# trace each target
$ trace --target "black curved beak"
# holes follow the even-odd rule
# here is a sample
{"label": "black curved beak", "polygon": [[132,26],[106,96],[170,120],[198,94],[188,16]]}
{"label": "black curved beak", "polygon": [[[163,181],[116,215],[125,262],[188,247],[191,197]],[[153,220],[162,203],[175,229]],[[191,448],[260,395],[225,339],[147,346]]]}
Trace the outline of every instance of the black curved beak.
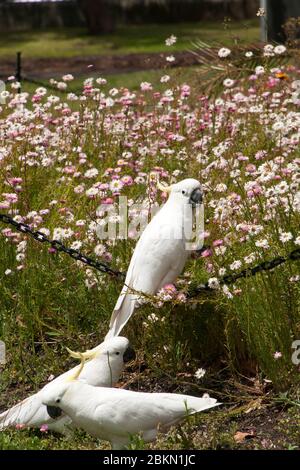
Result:
{"label": "black curved beak", "polygon": [[135,360],[136,356],[136,354],[134,350],[130,345],[126,350],[123,355],[123,359],[124,363],[126,363]]}
{"label": "black curved beak", "polygon": [[202,203],[203,199],[203,194],[201,190],[202,189],[196,188],[192,193],[190,197],[190,203],[194,206]]}
{"label": "black curved beak", "polygon": [[55,419],[61,416],[62,414],[62,410],[60,408],[53,406],[47,406],[47,411],[49,415],[52,419]]}

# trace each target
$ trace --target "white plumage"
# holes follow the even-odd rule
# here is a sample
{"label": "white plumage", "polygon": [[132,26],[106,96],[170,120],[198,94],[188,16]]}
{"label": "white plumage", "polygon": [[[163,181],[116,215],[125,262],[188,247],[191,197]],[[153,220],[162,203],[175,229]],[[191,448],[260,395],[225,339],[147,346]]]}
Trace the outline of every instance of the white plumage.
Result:
{"label": "white plumage", "polygon": [[[30,427],[39,427],[44,424],[48,425],[49,429],[62,433],[66,433],[72,421],[68,416],[64,415],[53,418],[50,417],[46,407],[42,402],[42,395],[46,390],[54,394],[61,384],[71,379],[79,370],[81,366],[79,365],[64,373],[46,385],[43,389],[9,409],[0,415],[0,430],[4,430],[8,427],[14,427],[18,424],[22,424]],[[82,354],[86,359],[90,359],[84,366],[80,372],[79,381],[97,387],[110,387],[114,386],[123,370],[125,360],[133,359],[127,338],[119,337],[105,341],[93,349]],[[80,357],[75,352],[74,357]],[[53,409],[51,414],[55,413],[55,409]]]}
{"label": "white plumage", "polygon": [[94,387],[75,380],[74,381],[60,385],[60,389],[43,391],[42,401],[46,404],[52,406],[59,406],[72,420],[76,425],[92,435],[101,439],[110,441],[113,449],[122,449],[130,443],[130,436],[140,433],[146,443],[155,440],[158,432],[165,432],[170,428],[188,415],[197,413],[219,405],[216,400],[207,396],[201,398],[184,395],[165,393],[146,393],[136,392],[120,389]]}
{"label": "white plumage", "polygon": [[200,184],[196,179],[186,179],[178,183],[165,188],[159,187],[169,193],[169,197],[166,203],[151,221],[142,234],[137,244],[131,259],[122,291],[118,299],[111,317],[109,331],[105,339],[118,335],[131,316],[139,302],[140,296],[131,290],[153,295],[167,284],[172,283],[182,271],[186,262],[189,252],[186,248],[187,235],[185,229],[188,215],[193,211],[187,210],[202,202],[202,194]]}

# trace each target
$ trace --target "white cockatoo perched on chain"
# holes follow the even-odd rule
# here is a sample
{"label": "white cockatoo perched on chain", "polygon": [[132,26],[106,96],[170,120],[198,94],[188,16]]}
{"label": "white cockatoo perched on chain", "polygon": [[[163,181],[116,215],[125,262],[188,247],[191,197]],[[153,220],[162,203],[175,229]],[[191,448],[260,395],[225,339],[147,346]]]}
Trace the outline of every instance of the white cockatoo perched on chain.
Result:
{"label": "white cockatoo perched on chain", "polygon": [[[197,413],[219,405],[216,399],[211,398],[207,395],[202,397],[197,397],[179,394],[165,393],[150,393],[138,392],[115,388],[104,388],[91,386],[76,380],[76,373],[71,380],[62,382],[55,388],[43,390],[41,398],[45,406],[58,407],[69,416],[74,424],[94,436],[110,442],[114,450],[122,449],[128,445],[132,435],[141,434],[144,441],[149,442],[154,440],[159,432],[166,432],[171,427],[189,415]],[[84,358],[82,358],[81,368],[84,363]]]}
{"label": "white cockatoo perched on chain", "polygon": [[122,291],[118,299],[111,317],[109,331],[105,339],[119,335],[122,329],[128,321],[138,304],[141,297],[137,292],[154,295],[167,284],[173,283],[184,267],[189,253],[186,245],[192,222],[192,209],[202,203],[202,192],[200,183],[196,180],[190,178],[169,186],[164,186],[158,183],[159,189],[169,194],[168,200],[147,226],[138,241],[130,262],[125,281]]}
{"label": "white cockatoo perched on chain", "polygon": [[42,402],[42,393],[47,390],[55,392],[57,387],[59,388],[60,384],[72,379],[74,374],[79,375],[79,381],[97,387],[113,387],[117,382],[124,368],[124,364],[134,358],[134,351],[130,346],[127,338],[121,337],[117,337],[104,342],[93,349],[86,352],[80,355],[69,350],[72,356],[78,358],[82,356],[87,361],[82,368],[78,366],[62,374],[42,388],[40,391],[31,396],[4,412],[0,416],[0,431],[18,425],[22,425],[30,427],[39,427],[43,425],[47,425],[49,429],[62,433],[67,433],[72,422],[70,418],[62,413],[61,409],[54,407],[46,407]]}

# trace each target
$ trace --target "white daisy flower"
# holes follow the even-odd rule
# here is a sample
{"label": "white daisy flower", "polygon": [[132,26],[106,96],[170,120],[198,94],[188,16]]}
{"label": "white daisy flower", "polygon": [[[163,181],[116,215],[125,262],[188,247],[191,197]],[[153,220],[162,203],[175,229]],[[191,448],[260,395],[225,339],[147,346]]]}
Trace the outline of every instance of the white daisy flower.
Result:
{"label": "white daisy flower", "polygon": [[286,52],[286,47],[283,45],[279,45],[275,47],[274,50],[275,54],[281,55],[282,54]]}
{"label": "white daisy flower", "polygon": [[178,38],[174,35],[171,35],[170,37],[165,40],[165,44],[168,46],[171,46],[176,43],[177,39]]}
{"label": "white daisy flower", "polygon": [[196,371],[194,375],[197,380],[199,380],[204,377],[205,373],[206,375],[206,370],[202,368],[200,368],[197,370]]}
{"label": "white daisy flower", "polygon": [[231,50],[227,48],[220,48],[218,52],[218,56],[221,58],[225,58],[229,56],[231,54]]}

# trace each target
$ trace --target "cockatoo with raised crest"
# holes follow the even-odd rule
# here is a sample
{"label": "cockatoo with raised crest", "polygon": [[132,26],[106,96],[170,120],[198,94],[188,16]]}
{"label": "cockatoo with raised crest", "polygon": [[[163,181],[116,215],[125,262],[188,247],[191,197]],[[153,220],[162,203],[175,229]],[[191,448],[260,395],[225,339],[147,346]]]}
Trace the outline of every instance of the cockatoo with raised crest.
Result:
{"label": "cockatoo with raised crest", "polygon": [[118,380],[124,368],[124,364],[134,358],[134,353],[127,338],[121,337],[117,337],[104,342],[93,349],[82,354],[69,351],[73,357],[77,358],[82,357],[87,361],[82,368],[78,366],[64,373],[49,383],[42,389],[6,411],[0,415],[0,430],[2,431],[7,428],[22,425],[29,427],[39,427],[43,425],[47,425],[49,429],[62,433],[67,433],[72,421],[68,416],[64,415],[60,409],[56,407],[46,407],[42,402],[41,395],[46,390],[55,390],[60,384],[70,380],[76,374],[81,382],[95,386],[108,387],[113,387]]}
{"label": "cockatoo with raised crest", "polygon": [[188,233],[191,227],[193,208],[202,204],[202,192],[200,183],[196,180],[190,178],[169,186],[164,186],[158,183],[158,187],[169,195],[168,200],[147,226],[138,241],[131,259],[122,291],[118,299],[111,317],[109,331],[105,339],[119,335],[138,305],[141,297],[138,293],[154,295],[167,284],[173,283],[184,268],[189,252],[187,245]]}

